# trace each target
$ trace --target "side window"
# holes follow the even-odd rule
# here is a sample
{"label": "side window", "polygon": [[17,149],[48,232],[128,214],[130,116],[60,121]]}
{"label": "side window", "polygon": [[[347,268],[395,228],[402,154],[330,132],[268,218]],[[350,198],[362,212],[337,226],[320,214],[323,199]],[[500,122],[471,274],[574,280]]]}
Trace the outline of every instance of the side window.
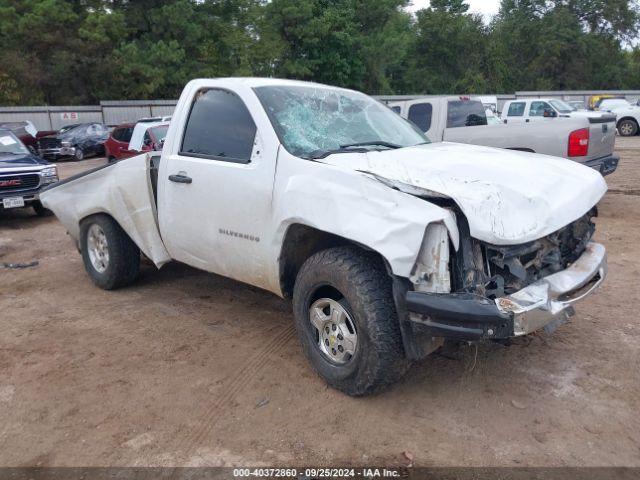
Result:
{"label": "side window", "polygon": [[451,100],[447,102],[447,128],[452,128],[487,125],[487,119],[485,109],[481,102],[470,100]]}
{"label": "side window", "polygon": [[525,108],[525,102],[512,102],[509,106],[509,107],[507,115],[510,116],[523,116]]}
{"label": "side window", "polygon": [[399,106],[391,106],[390,109],[396,113],[399,114],[401,113],[401,107]]}
{"label": "side window", "polygon": [[192,105],[182,141],[181,155],[243,163],[249,163],[256,133],[256,127],[250,114],[243,102],[237,95],[226,90],[216,89],[209,89],[198,93]]}
{"label": "side window", "polygon": [[542,101],[532,101],[531,104],[529,114],[531,116],[543,116],[544,114],[544,110],[547,109],[551,109],[550,105],[546,102]]}
{"label": "side window", "polygon": [[432,116],[432,104],[428,103],[418,103],[410,106],[408,114],[408,119],[420,128],[421,131],[426,132],[430,129]]}
{"label": "side window", "polygon": [[128,143],[129,142],[130,142],[134,128],[132,127],[128,127],[122,130],[120,141]]}
{"label": "side window", "polygon": [[113,138],[118,141],[123,141],[122,138],[124,133],[124,129],[118,128],[117,128],[113,130],[112,135]]}

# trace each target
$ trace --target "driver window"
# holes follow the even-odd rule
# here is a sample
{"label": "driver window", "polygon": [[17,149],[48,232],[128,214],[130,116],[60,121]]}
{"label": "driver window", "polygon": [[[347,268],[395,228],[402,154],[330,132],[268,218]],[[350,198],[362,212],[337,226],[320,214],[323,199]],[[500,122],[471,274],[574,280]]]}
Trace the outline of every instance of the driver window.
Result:
{"label": "driver window", "polygon": [[249,163],[250,161],[257,129],[249,112],[242,100],[234,93],[221,89],[212,88],[198,92],[193,102],[190,114],[186,125],[180,155],[240,163]]}
{"label": "driver window", "polygon": [[544,116],[544,113],[545,109],[551,109],[550,105],[546,102],[542,101],[535,101],[531,103],[529,116]]}

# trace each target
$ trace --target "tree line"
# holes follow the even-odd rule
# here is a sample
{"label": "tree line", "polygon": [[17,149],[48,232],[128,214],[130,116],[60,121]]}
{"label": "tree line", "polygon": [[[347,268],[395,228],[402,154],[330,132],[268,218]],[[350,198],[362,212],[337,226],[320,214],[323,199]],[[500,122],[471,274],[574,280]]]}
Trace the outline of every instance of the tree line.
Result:
{"label": "tree line", "polygon": [[148,99],[177,98],[184,84],[193,77],[270,76],[310,80],[357,89],[371,94],[446,93],[508,93],[518,90],[575,89],[640,89],[640,47],[637,43],[640,15],[637,0],[502,0],[498,14],[487,24],[479,15],[471,13],[464,0],[431,0],[430,6],[410,14],[407,0],[0,0],[0,105],[90,104],[109,99]]}

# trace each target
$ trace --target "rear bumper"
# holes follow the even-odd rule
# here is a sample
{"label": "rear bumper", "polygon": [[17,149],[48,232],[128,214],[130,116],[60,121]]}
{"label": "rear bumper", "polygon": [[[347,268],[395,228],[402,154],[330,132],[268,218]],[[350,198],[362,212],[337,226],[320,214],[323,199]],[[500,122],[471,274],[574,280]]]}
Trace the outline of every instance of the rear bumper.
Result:
{"label": "rear bumper", "polygon": [[615,154],[612,154],[607,156],[594,159],[584,162],[584,164],[588,166],[597,170],[604,176],[608,175],[614,172],[617,168],[619,160],[619,155]]}
{"label": "rear bumper", "polygon": [[560,320],[564,320],[574,313],[572,305],[593,292],[603,281],[607,272],[606,252],[604,246],[591,241],[579,259],[566,269],[546,277],[511,295],[493,300],[475,294],[436,294],[411,291],[406,293],[405,304],[409,320],[413,328],[433,337],[453,338],[466,340],[503,339],[527,334]]}

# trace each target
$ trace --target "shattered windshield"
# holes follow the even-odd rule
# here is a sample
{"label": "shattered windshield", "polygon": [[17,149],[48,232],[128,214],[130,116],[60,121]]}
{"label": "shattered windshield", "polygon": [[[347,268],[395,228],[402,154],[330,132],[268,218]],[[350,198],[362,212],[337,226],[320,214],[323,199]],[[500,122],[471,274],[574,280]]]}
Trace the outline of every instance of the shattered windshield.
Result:
{"label": "shattered windshield", "polygon": [[265,109],[281,141],[287,150],[294,155],[304,158],[317,158],[338,151],[346,151],[350,148],[357,147],[356,151],[405,147],[429,142],[428,138],[414,126],[387,107],[364,94],[346,90],[323,87],[301,86],[267,86],[254,88],[256,93]]}
{"label": "shattered windshield", "polygon": [[8,154],[21,155],[28,154],[29,152],[22,142],[11,132],[7,130],[2,130],[0,133],[0,155]]}

